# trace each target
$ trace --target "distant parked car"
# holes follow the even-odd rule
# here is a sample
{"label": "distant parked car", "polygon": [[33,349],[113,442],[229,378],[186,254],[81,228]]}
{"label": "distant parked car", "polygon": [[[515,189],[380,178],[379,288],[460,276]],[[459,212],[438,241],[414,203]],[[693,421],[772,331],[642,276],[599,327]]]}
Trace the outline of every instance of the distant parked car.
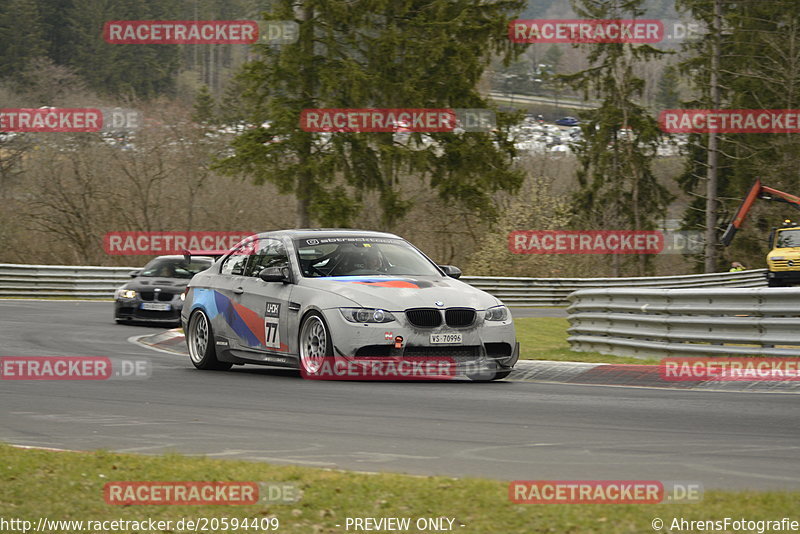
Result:
{"label": "distant parked car", "polygon": [[561,126],[570,126],[568,127],[578,126],[580,123],[580,121],[574,117],[568,116],[569,117],[564,117],[555,121],[555,124]]}
{"label": "distant parked car", "polygon": [[177,255],[170,255],[157,257],[141,269],[130,272],[133,280],[118,288],[115,294],[114,318],[117,323],[140,322],[150,322],[179,324],[181,311],[183,306],[185,288],[194,275],[207,269],[213,264],[215,258],[208,256],[194,256],[190,258]]}

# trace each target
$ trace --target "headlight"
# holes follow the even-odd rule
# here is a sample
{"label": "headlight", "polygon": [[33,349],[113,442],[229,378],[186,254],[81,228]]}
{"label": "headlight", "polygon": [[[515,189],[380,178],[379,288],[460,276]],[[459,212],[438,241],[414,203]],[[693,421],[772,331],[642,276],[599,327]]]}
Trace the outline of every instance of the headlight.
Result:
{"label": "headlight", "polygon": [[349,322],[356,323],[386,323],[396,320],[390,312],[379,309],[357,308],[340,308],[340,311],[345,319]]}
{"label": "headlight", "polygon": [[508,319],[509,315],[508,309],[504,306],[501,305],[487,309],[485,313],[485,320],[490,321],[504,321]]}
{"label": "headlight", "polygon": [[135,298],[137,294],[135,290],[127,289],[118,289],[116,293],[117,298],[131,299]]}

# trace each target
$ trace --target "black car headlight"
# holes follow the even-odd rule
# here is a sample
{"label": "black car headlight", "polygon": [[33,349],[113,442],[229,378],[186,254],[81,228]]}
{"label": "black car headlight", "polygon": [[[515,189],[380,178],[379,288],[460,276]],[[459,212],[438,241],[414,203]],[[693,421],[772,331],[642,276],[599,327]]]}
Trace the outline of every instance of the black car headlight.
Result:
{"label": "black car headlight", "polygon": [[116,298],[131,299],[135,298],[137,294],[135,290],[122,288],[117,290],[116,294]]}
{"label": "black car headlight", "polygon": [[386,323],[396,320],[392,313],[381,309],[359,308],[341,308],[339,309],[343,316],[348,322],[357,323]]}
{"label": "black car headlight", "polygon": [[507,320],[509,316],[509,312],[506,307],[501,305],[487,309],[485,313],[485,320],[490,321],[503,321]]}

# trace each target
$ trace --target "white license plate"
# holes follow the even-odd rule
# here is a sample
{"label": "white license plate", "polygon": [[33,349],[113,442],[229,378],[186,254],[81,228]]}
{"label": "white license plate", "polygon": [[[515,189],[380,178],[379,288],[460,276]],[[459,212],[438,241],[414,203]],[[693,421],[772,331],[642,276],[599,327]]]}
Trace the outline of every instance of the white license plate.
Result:
{"label": "white license plate", "polygon": [[147,302],[143,302],[145,303],[141,303],[140,308],[144,310],[159,311],[171,311],[171,304],[165,303]]}
{"label": "white license plate", "polygon": [[430,335],[430,344],[462,344],[462,334],[458,333],[435,333]]}

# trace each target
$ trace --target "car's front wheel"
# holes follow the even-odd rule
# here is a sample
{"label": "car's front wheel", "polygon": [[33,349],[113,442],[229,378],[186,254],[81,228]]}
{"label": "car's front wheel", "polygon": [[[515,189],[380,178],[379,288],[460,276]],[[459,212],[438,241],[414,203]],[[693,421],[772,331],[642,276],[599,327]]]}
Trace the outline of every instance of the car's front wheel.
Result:
{"label": "car's front wheel", "polygon": [[329,330],[321,314],[317,312],[310,312],[304,319],[300,329],[299,340],[301,373],[303,377],[313,376],[319,373],[326,358],[333,356],[333,345]]}
{"label": "car's front wheel", "polygon": [[220,362],[217,358],[214,341],[213,332],[210,321],[207,316],[203,311],[199,310],[193,313],[189,320],[186,337],[190,358],[195,367],[202,370],[225,370],[230,368],[233,364],[226,362]]}

